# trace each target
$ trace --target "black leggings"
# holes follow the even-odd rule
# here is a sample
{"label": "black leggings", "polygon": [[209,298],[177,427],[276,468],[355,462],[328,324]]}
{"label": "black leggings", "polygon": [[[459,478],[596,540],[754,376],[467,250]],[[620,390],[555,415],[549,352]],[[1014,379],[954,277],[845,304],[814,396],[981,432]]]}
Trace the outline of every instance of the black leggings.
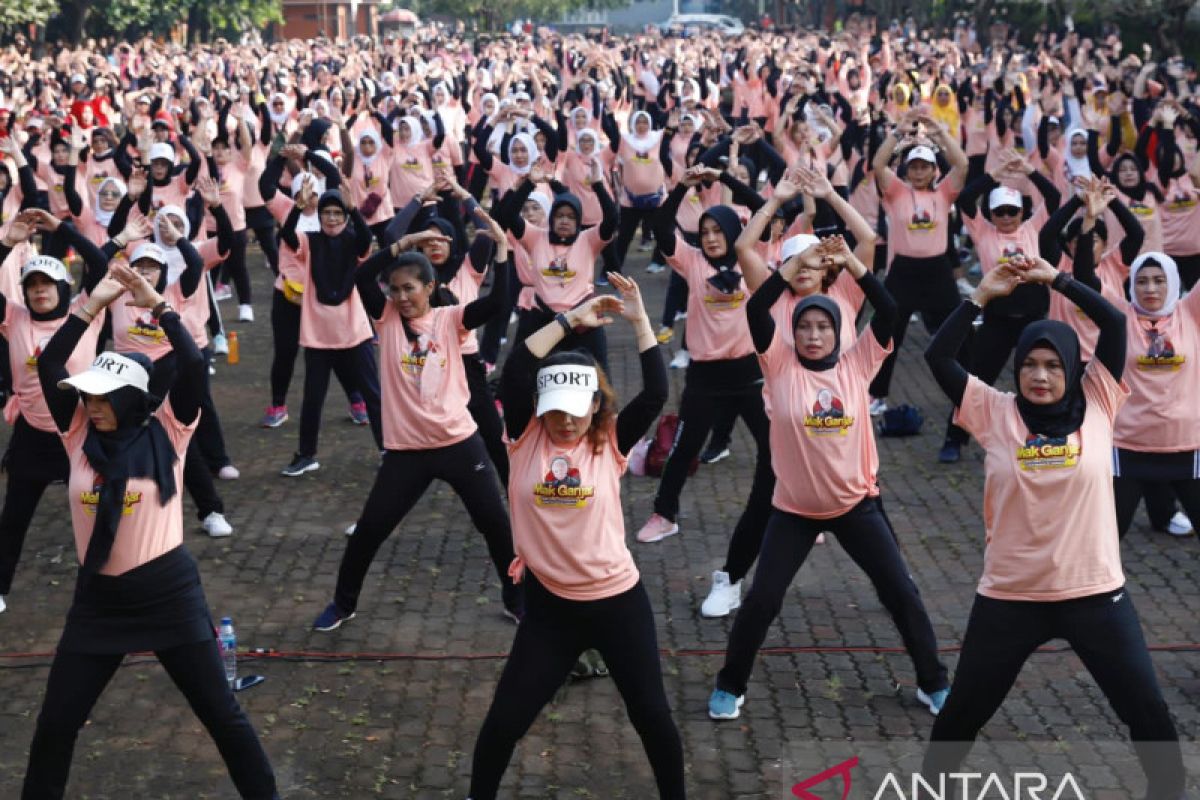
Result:
{"label": "black leggings", "polygon": [[676,315],[686,310],[689,296],[689,289],[686,279],[672,269],[670,273],[666,295],[664,301],[664,306],[662,320],[662,327],[674,328]]}
{"label": "black leggings", "polygon": [[591,648],[599,651],[625,704],[626,710],[642,741],[656,779],[660,799],[681,800],[685,797],[682,745],[664,689],[653,611],[642,583],[618,595],[594,601],[571,601],[552,594],[527,570],[524,584],[526,609],[474,749],[470,795],[473,800],[493,800],[516,745],[565,680],[580,654]]}
{"label": "black leggings", "polygon": [[9,472],[3,508],[0,512],[0,597],[9,594],[28,530],[42,495],[51,481],[44,479],[22,478]]}
{"label": "black leggings", "polygon": [[202,520],[213,512],[224,514],[225,508],[222,499],[217,491],[212,472],[204,459],[198,441],[193,437],[186,452],[184,462],[184,484],[197,509],[197,518]]}
{"label": "black leggings", "polygon": [[[271,317],[273,337],[273,354],[270,370],[271,402],[272,406],[286,406],[289,387],[294,371],[294,364],[300,348],[299,337],[301,307],[288,301],[280,290],[273,290]],[[348,400],[352,404],[363,401],[356,384],[348,385],[342,384]]]}
{"label": "black leggings", "polygon": [[279,252],[276,237],[276,222],[265,207],[246,208],[248,228],[253,232],[273,274],[278,275],[279,269]]}
{"label": "black leggings", "polygon": [[[251,723],[236,700],[226,680],[216,638],[157,651],[155,655],[213,739],[242,798],[272,800],[278,797],[273,771]],[[54,658],[30,751],[22,800],[50,800],[64,797],[76,739],[98,699],[125,657],[121,654],[101,655],[58,651]]]}
{"label": "black leggings", "polygon": [[878,499],[868,497],[843,515],[830,519],[811,519],[774,509],[771,514],[751,590],[738,611],[730,637],[725,664],[717,678],[717,687],[736,696],[744,695],[756,656],[764,641],[769,627],[778,614],[789,586],[822,531],[831,531],[848,554],[870,579],[882,604],[892,617],[915,668],[918,686],[928,694],[948,686],[946,667],[938,659],[936,638],[916,585],[909,573],[890,524]]}
{"label": "black leggings", "polygon": [[1194,525],[1200,525],[1200,480],[1194,479],[1167,481],[1145,481],[1134,478],[1114,476],[1114,492],[1119,536],[1123,537],[1128,532],[1138,506],[1144,495],[1147,501],[1147,511],[1150,516],[1152,527],[1165,530],[1174,511],[1171,494],[1178,498],[1185,512]]}
{"label": "black leggings", "polygon": [[334,601],[343,615],[356,611],[365,577],[378,550],[436,479],[444,480],[461,499],[477,530],[483,534],[492,562],[503,587],[512,587],[512,581],[507,572],[514,556],[510,522],[500,494],[496,475],[481,437],[476,433],[461,442],[445,447],[427,450],[386,451],[372,488],[341,561]]}
{"label": "black leggings", "polygon": [[503,440],[504,433],[503,424],[493,396],[488,386],[486,369],[478,354],[463,354],[462,357],[470,394],[468,410],[476,423],[491,460],[496,469],[502,487],[507,491],[509,472],[509,464],[507,448]]}
{"label": "black leggings", "polygon": [[[1106,695],[1118,717],[1127,725],[1149,782],[1146,798],[1173,800],[1183,797],[1184,775],[1180,750],[1160,744],[1179,740],[1156,678],[1156,674],[1127,587],[1093,596],[1058,602],[1005,601],[976,595],[948,699],[935,720],[922,772],[926,776],[958,771],[980,730],[1000,707],[1030,655],[1049,640],[1064,638]],[[1138,742],[1161,743],[1141,748]]]}
{"label": "black leggings", "polygon": [[[629,247],[639,226],[653,223],[655,215],[659,212],[659,208],[637,208],[621,206],[617,237],[615,241],[615,248],[616,263],[613,271],[622,272]],[[658,263],[662,263],[664,258],[656,245],[652,260]]]}
{"label": "black leggings", "polygon": [[[202,375],[203,383],[200,404],[201,413],[193,443],[199,446],[201,455],[210,470],[215,472],[232,463],[228,454],[219,415],[211,391],[211,378],[207,368]],[[211,364],[213,353],[211,346],[207,346],[201,350],[207,364]]]}
{"label": "black leggings", "polygon": [[340,349],[305,348],[305,363],[306,367],[301,415],[300,438],[298,454],[311,457],[316,455],[320,425],[320,421],[331,372],[335,374],[348,394],[353,386],[359,390],[366,406],[373,436],[377,447],[383,450],[380,403],[380,389],[374,347],[369,339],[353,347]]}
{"label": "black leggings", "polygon": [[247,229],[234,231],[232,249],[221,266],[222,283],[232,283],[235,288],[239,303],[244,305],[251,304],[251,286],[246,261],[246,251],[248,239]]}

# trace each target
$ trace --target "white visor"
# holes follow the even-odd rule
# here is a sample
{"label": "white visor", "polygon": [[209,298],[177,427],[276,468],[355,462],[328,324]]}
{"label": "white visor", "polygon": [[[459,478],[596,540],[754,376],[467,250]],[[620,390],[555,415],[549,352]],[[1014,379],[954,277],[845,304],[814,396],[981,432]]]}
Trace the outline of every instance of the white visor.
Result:
{"label": "white visor", "polygon": [[932,148],[922,145],[918,145],[910,150],[905,159],[905,163],[909,163],[915,160],[925,161],[935,165],[937,162],[936,155]]}
{"label": "white visor", "polygon": [[570,364],[541,368],[537,374],[537,398],[536,416],[540,417],[549,411],[558,410],[576,417],[585,416],[591,408],[596,393],[599,389],[598,374],[595,367]]}
{"label": "white visor", "polygon": [[157,142],[152,145],[150,149],[150,161],[162,159],[168,161],[172,164],[176,164],[177,156],[175,149],[171,144],[164,142]]}
{"label": "white visor", "polygon": [[59,259],[43,255],[39,255],[26,262],[22,267],[20,273],[20,280],[22,284],[31,275],[35,273],[43,274],[56,282],[64,281],[69,284],[73,282],[66,267]]}
{"label": "white visor", "polygon": [[98,355],[87,370],[58,382],[58,388],[63,389],[70,387],[90,395],[104,395],[127,386],[132,386],[148,393],[149,375],[143,367],[131,359],[117,353],[107,351]]}
{"label": "white visor", "polygon": [[1011,206],[1019,209],[1023,207],[1022,194],[1018,191],[1010,187],[1001,186],[992,190],[989,195],[989,210],[994,210],[1000,207]]}
{"label": "white visor", "polygon": [[780,258],[781,262],[785,262],[794,256],[801,254],[811,247],[819,244],[819,238],[810,234],[798,234],[787,239],[782,246]]}
{"label": "white visor", "polygon": [[153,243],[146,242],[139,245],[134,251],[129,263],[133,264],[142,259],[150,259],[162,265],[166,265],[167,261],[165,252],[161,246]]}

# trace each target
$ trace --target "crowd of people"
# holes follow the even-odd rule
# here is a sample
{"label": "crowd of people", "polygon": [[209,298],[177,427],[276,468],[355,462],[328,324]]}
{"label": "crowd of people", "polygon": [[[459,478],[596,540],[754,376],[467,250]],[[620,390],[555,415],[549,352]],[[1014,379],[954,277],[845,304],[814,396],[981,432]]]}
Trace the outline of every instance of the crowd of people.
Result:
{"label": "crowd of people", "polygon": [[[1125,53],[1119,35],[1092,39],[1073,30],[985,41],[965,24],[948,31],[880,31],[856,18],[840,34],[778,29],[729,37],[529,35],[183,47],[105,40],[35,55],[22,45],[0,50],[0,370],[9,435],[0,537],[0,612],[10,596],[27,529],[49,485],[65,482],[80,571],[31,747],[23,798],[63,797],[77,734],[125,653],[153,650],[213,737],[243,798],[279,797],[268,758],[225,680],[196,562],[183,546],[183,489],[210,537],[231,536],[219,482],[241,478],[222,437],[221,416],[252,414],[213,395],[211,358],[229,351],[221,304],[245,324],[268,313],[273,349],[263,428],[284,426],[296,358],[305,355],[297,445],[281,476],[320,481],[319,426],[332,372],[379,470],[347,539],[334,594],[312,626],[330,632],[354,618],[374,556],[436,478],[450,484],[484,539],[516,637],[475,746],[469,798],[494,799],[516,744],[570,673],[610,674],[647,752],[661,798],[685,797],[683,748],[664,689],[653,613],[626,532],[620,478],[669,399],[669,368],[685,369],[675,440],[636,548],[680,534],[679,502],[694,461],[721,462],[740,417],[757,448],[752,486],[700,615],[735,618],[707,711],[716,721],[739,717],[757,654],[811,548],[830,533],[868,575],[912,659],[918,700],[935,715],[925,769],[953,773],[1037,646],[1066,638],[1129,729],[1156,800],[1183,797],[1184,771],[1177,743],[1121,565],[1120,545],[1144,496],[1152,528],[1186,536],[1200,510],[1200,291],[1200,110],[1194,64]],[[884,507],[873,418],[887,417],[891,383],[928,379],[895,368],[915,314],[933,337],[924,358],[950,402],[938,462],[958,462],[973,436],[984,454],[984,565],[953,679]],[[632,327],[642,385],[622,405],[610,384],[607,327],[621,317]],[[665,308],[653,324],[628,258],[639,235],[652,260],[642,281],[666,282]],[[275,278],[269,302],[251,295],[250,234]],[[1013,392],[995,388],[1011,355]]]}

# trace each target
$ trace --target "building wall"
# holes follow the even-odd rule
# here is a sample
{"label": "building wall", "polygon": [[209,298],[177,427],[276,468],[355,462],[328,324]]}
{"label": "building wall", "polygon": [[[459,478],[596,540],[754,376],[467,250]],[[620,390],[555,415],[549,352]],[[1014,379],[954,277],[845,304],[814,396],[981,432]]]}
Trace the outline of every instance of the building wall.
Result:
{"label": "building wall", "polygon": [[357,17],[351,25],[349,2],[330,0],[326,2],[285,2],[283,8],[284,21],[280,35],[284,38],[296,38],[305,39],[314,38],[323,31],[326,36],[345,39],[358,34],[373,35],[377,33],[378,10],[375,4],[360,0],[357,9]]}
{"label": "building wall", "polygon": [[643,29],[646,25],[664,22],[673,14],[673,0],[635,0],[623,8],[603,9],[598,10],[580,9],[565,15],[562,20],[563,25],[608,27],[616,31],[632,29]]}

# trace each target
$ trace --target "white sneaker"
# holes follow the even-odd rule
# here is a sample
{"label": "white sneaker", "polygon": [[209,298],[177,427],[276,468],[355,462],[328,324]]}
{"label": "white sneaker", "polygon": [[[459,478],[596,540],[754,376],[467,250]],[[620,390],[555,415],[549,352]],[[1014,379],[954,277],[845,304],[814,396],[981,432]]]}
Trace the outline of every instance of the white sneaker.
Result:
{"label": "white sneaker", "polygon": [[1167,529],[1170,534],[1176,536],[1188,536],[1194,533],[1194,528],[1192,522],[1184,512],[1180,511],[1174,514],[1170,521]]}
{"label": "white sneaker", "polygon": [[345,528],[344,532],[346,536],[351,536],[355,534],[357,526],[357,523],[353,523],[346,528]]}
{"label": "white sneaker", "polygon": [[233,292],[231,287],[225,284],[216,283],[214,287],[212,295],[214,300],[219,301],[223,301],[231,299],[233,295]]}
{"label": "white sneaker", "polygon": [[885,398],[872,398],[869,407],[869,414],[873,417],[882,415],[886,411],[889,409]]}
{"label": "white sneaker", "polygon": [[213,511],[203,519],[202,526],[211,538],[221,538],[231,536],[233,529],[223,514]]}
{"label": "white sneaker", "polygon": [[228,464],[220,468],[218,475],[219,479],[224,480],[237,480],[240,476],[240,472],[233,464]]}
{"label": "white sneaker", "polygon": [[239,313],[238,320],[241,322],[254,322],[254,312],[252,306],[249,304],[241,304],[239,307]]}
{"label": "white sneaker", "polygon": [[821,531],[818,535],[815,540],[815,544],[822,545],[826,543],[825,533]]}
{"label": "white sneaker", "polygon": [[724,617],[741,606],[741,581],[731,584],[728,573],[719,570],[712,573],[712,586],[709,594],[701,606],[701,615],[706,618],[717,618]]}
{"label": "white sneaker", "polygon": [[212,343],[214,354],[221,355],[228,355],[229,351],[228,344],[226,337],[222,332],[212,338]]}
{"label": "white sneaker", "polygon": [[661,264],[657,262],[651,262],[646,268],[646,272],[651,274],[655,274],[663,272],[666,268],[665,265]]}
{"label": "white sneaker", "polygon": [[690,363],[691,359],[690,353],[684,349],[680,349],[675,355],[669,364],[670,369],[686,369]]}
{"label": "white sneaker", "polygon": [[688,312],[685,310],[676,312],[673,320],[678,321],[686,320],[688,316]]}
{"label": "white sneaker", "polygon": [[7,607],[4,596],[0,596],[0,613],[3,613]]}

